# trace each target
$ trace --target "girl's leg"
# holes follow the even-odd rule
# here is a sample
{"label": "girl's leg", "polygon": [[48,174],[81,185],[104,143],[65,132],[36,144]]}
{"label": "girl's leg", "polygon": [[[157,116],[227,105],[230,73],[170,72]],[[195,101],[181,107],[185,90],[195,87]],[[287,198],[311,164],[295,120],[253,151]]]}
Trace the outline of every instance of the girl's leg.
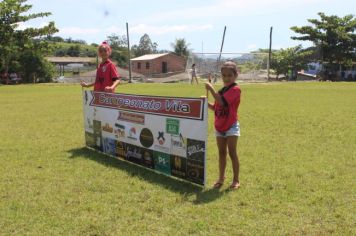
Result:
{"label": "girl's leg", "polygon": [[224,137],[216,137],[219,154],[219,178],[217,182],[222,184],[224,182],[225,176],[226,163],[227,149],[227,139]]}
{"label": "girl's leg", "polygon": [[230,136],[228,137],[227,138],[227,143],[230,159],[231,157],[233,171],[234,177],[233,176],[233,181],[231,185],[231,188],[238,188],[239,186],[239,171],[240,165],[237,153],[237,145],[238,137],[236,136]]}
{"label": "girl's leg", "polygon": [[196,83],[199,84],[198,79],[195,75],[195,77]]}

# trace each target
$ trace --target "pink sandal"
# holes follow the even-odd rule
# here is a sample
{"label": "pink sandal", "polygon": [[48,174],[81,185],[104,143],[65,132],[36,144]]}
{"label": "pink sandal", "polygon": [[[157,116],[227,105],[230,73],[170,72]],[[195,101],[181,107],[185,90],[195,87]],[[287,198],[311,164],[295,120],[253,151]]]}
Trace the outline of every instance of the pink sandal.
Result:
{"label": "pink sandal", "polygon": [[230,186],[230,190],[235,190],[239,188],[240,187],[240,183],[238,182],[233,182]]}
{"label": "pink sandal", "polygon": [[218,180],[214,183],[213,188],[216,189],[221,188],[223,186],[225,178],[222,180]]}

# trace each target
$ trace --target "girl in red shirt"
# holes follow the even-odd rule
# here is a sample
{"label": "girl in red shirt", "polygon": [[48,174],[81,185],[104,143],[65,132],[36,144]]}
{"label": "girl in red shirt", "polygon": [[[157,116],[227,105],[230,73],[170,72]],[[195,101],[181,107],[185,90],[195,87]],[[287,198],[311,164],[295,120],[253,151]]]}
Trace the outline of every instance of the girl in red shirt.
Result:
{"label": "girl in red shirt", "polygon": [[116,68],[114,64],[109,58],[111,54],[111,49],[109,45],[105,42],[103,42],[98,48],[98,55],[102,60],[102,61],[99,66],[96,73],[96,79],[94,83],[86,83],[83,81],[80,83],[82,87],[89,87],[94,86],[94,91],[98,91],[112,93],[114,92],[119,83],[119,75]]}
{"label": "girl in red shirt", "polygon": [[230,189],[236,189],[240,187],[239,176],[239,161],[236,148],[238,139],[240,135],[240,129],[237,112],[240,102],[241,89],[235,82],[238,76],[237,67],[234,62],[229,61],[224,63],[221,69],[221,73],[224,86],[222,89],[217,92],[215,90],[211,83],[206,83],[206,89],[211,93],[215,100],[215,104],[209,103],[209,108],[215,112],[215,121],[216,137],[219,154],[219,178],[214,185],[214,188],[219,188],[224,184],[225,177],[227,149],[232,162],[233,174],[233,180]]}

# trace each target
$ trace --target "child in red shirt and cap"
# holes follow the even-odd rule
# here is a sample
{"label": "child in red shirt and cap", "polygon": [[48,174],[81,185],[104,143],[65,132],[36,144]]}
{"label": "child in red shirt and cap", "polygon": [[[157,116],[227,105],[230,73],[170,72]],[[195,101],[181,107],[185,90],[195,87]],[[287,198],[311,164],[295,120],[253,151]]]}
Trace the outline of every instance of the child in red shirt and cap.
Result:
{"label": "child in red shirt and cap", "polygon": [[86,83],[83,81],[80,83],[82,87],[89,87],[94,86],[94,91],[106,92],[113,93],[118,85],[119,83],[119,76],[116,68],[114,64],[109,58],[111,54],[111,49],[109,45],[105,42],[103,42],[98,48],[98,54],[102,61],[99,66],[96,73],[96,79],[94,83]]}
{"label": "child in red shirt and cap", "polygon": [[237,153],[237,141],[240,134],[240,129],[237,112],[240,102],[241,91],[239,86],[234,82],[238,76],[237,67],[234,62],[229,61],[224,63],[221,69],[221,73],[224,86],[222,89],[216,92],[211,83],[206,83],[206,89],[211,93],[215,100],[214,104],[209,103],[209,108],[215,112],[215,121],[216,137],[219,154],[219,178],[214,185],[214,188],[219,188],[224,184],[225,177],[227,149],[232,162],[233,174],[233,180],[230,189],[236,189],[240,187],[239,176],[239,161]]}

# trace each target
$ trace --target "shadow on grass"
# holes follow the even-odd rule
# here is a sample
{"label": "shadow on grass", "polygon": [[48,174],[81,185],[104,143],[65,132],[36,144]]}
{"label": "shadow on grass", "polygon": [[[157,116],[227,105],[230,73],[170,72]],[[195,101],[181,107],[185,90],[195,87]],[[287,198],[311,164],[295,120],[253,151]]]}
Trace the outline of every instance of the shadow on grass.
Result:
{"label": "shadow on grass", "polygon": [[126,161],[109,156],[105,155],[101,153],[85,147],[77,148],[66,151],[71,154],[70,158],[86,158],[90,160],[95,161],[103,165],[112,167],[117,168],[126,172],[133,177],[139,178],[149,182],[163,187],[171,191],[177,192],[182,195],[184,199],[188,200],[190,195],[196,195],[196,199],[192,201],[195,204],[202,204],[211,202],[215,200],[223,195],[229,191],[221,191],[218,189],[205,189],[199,186],[160,174],[143,167],[136,165]]}

